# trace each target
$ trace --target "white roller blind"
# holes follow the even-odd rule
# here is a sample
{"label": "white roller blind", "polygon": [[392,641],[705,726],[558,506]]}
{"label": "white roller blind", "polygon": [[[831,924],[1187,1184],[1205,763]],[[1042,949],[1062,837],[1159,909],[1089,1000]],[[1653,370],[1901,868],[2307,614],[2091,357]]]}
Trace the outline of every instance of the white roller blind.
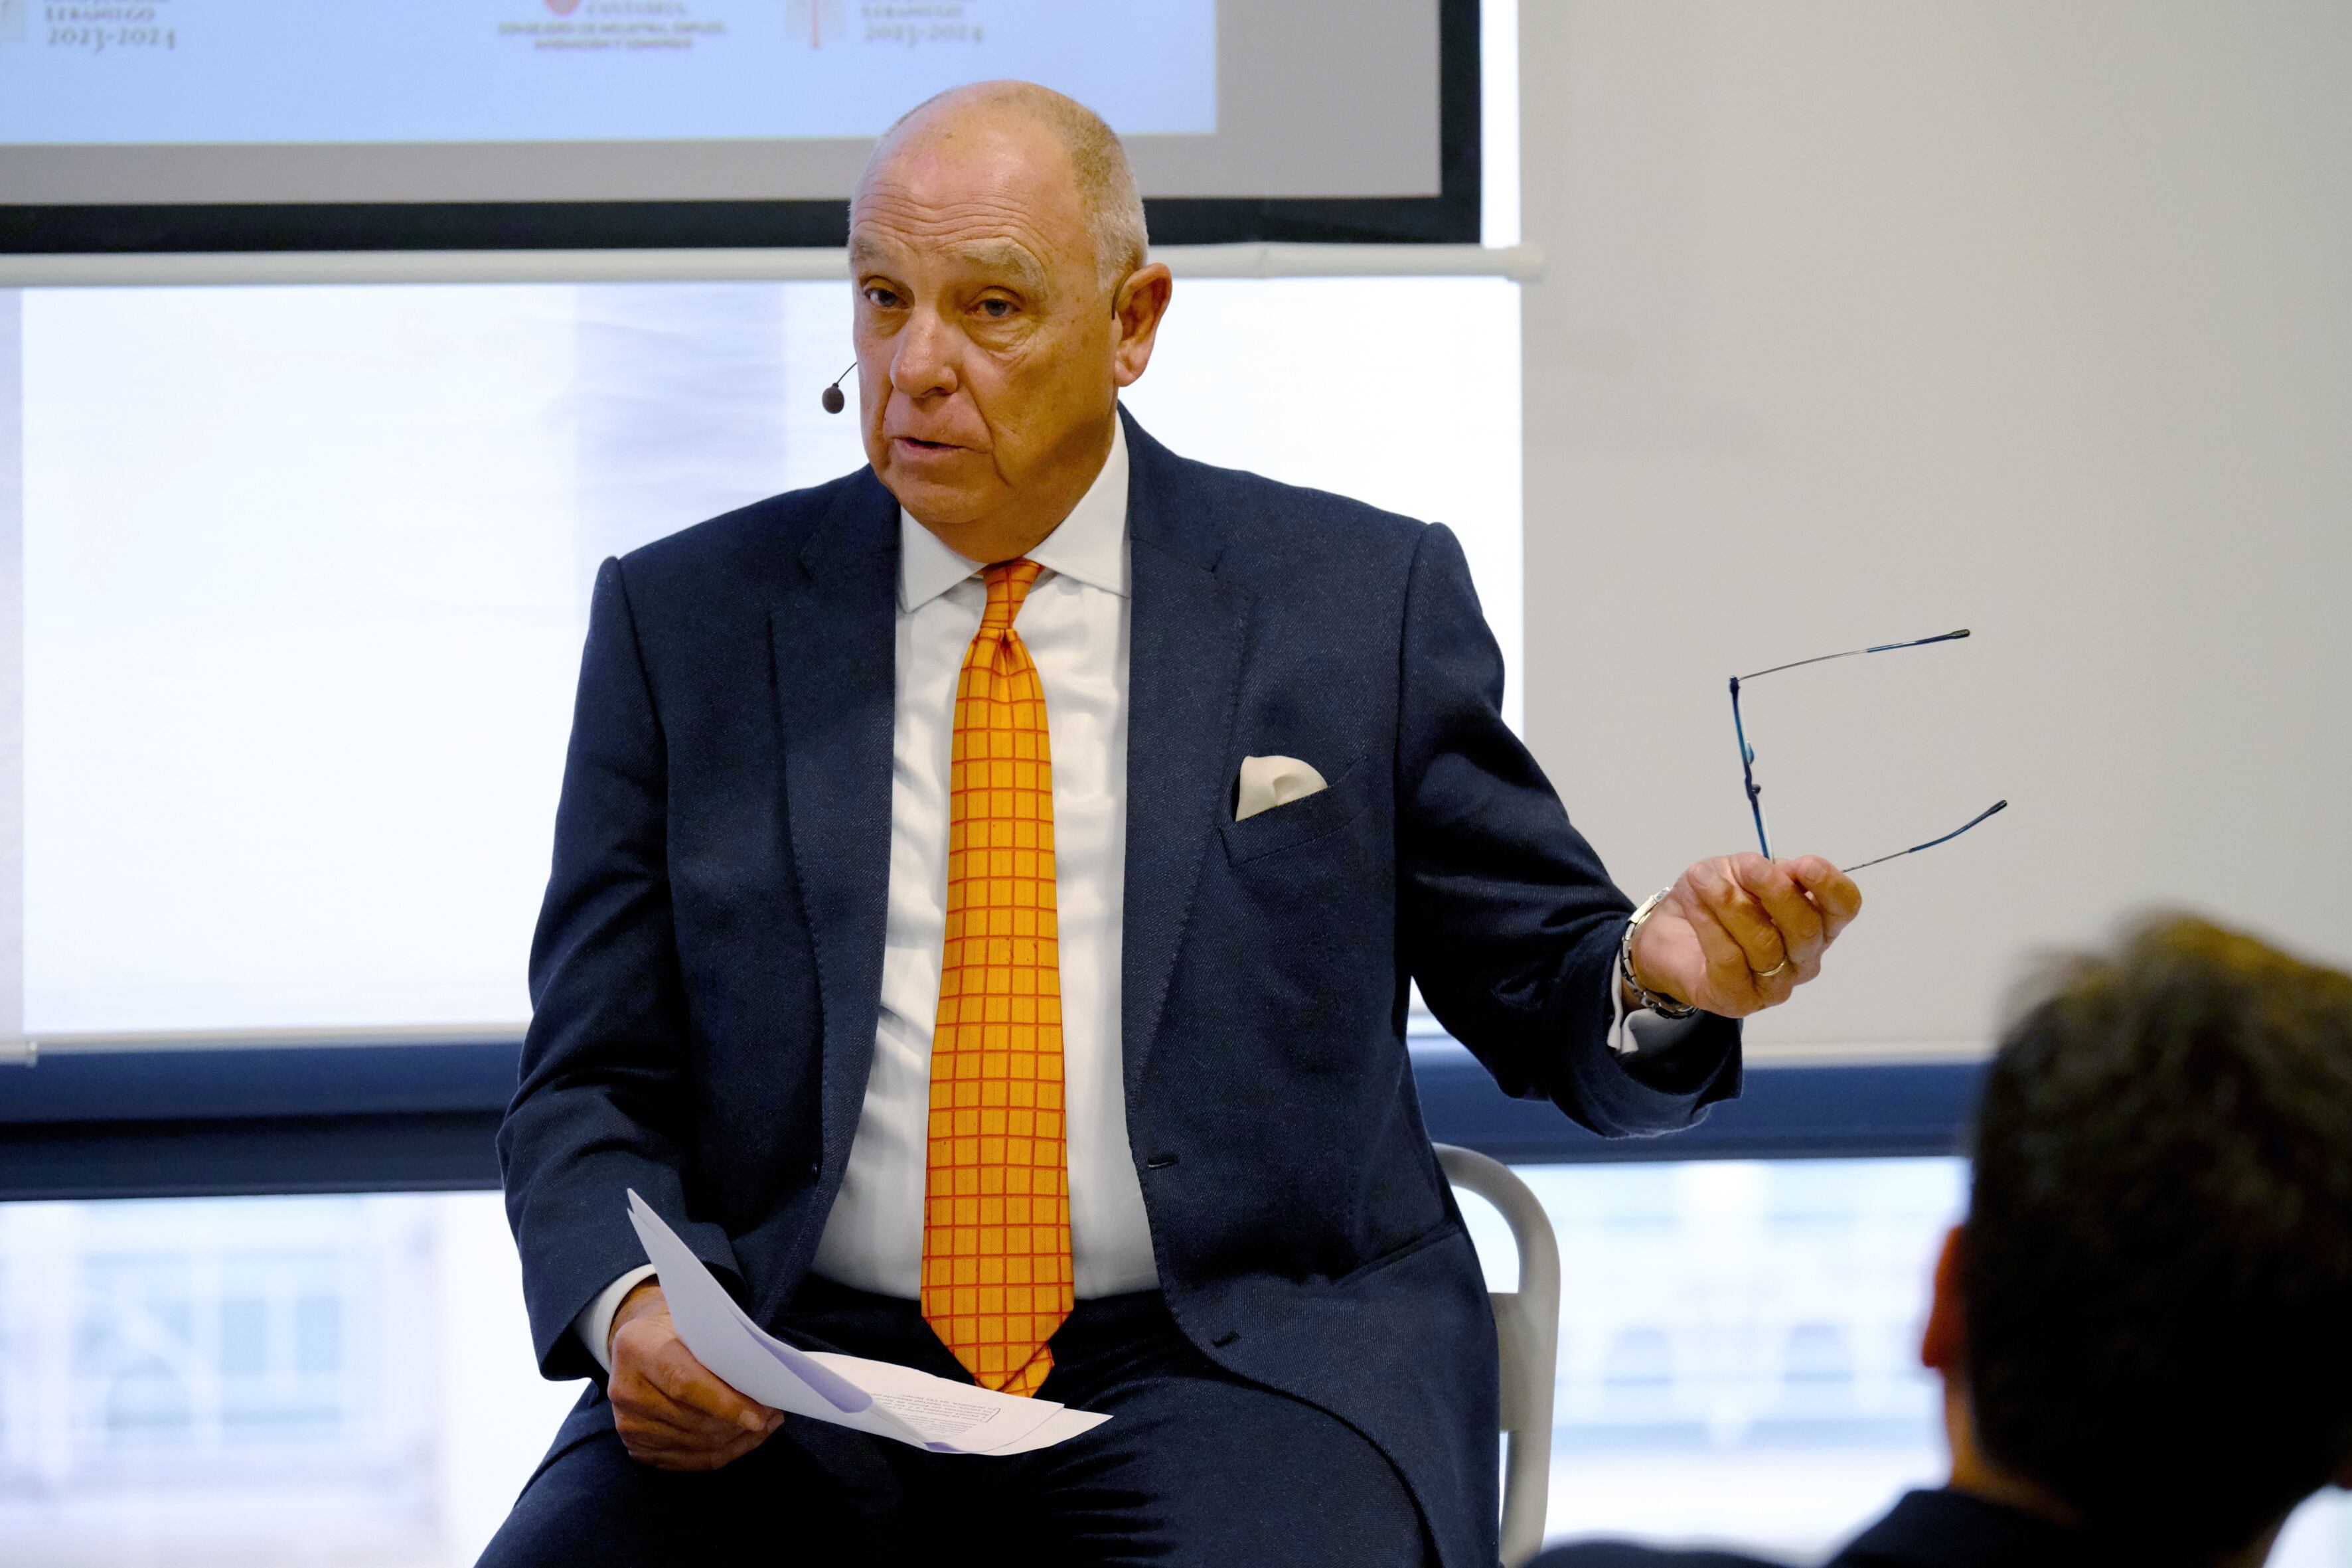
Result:
{"label": "white roller blind", "polygon": [[[21,511],[22,674],[0,686],[24,704],[16,784],[25,868],[0,883],[0,938],[22,937],[21,1026],[31,1032],[512,1025],[525,1017],[524,956],[544,877],[589,586],[601,559],[760,496],[826,479],[862,464],[855,416],[825,416],[815,395],[851,360],[845,283],[30,290],[0,296],[0,321],[22,323],[0,385],[21,412],[22,481],[0,490],[0,505]],[[1186,282],[1132,407],[1179,452],[1339,489],[1457,527],[1515,661],[1518,517],[1515,430],[1517,286],[1493,279]],[[1423,389],[1458,369],[1467,342],[1484,401],[1422,400]],[[1377,342],[1353,328],[1368,316],[1412,323]]]}

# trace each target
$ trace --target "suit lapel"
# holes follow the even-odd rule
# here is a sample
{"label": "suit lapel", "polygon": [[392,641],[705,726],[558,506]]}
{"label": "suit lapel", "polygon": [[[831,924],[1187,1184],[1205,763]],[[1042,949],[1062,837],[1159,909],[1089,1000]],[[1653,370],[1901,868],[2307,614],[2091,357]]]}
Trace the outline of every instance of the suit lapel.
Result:
{"label": "suit lapel", "polygon": [[1214,571],[1224,540],[1213,510],[1174,457],[1129,420],[1128,424],[1132,589],[1122,977],[1123,1075],[1131,1109],[1157,1035],[1202,862],[1215,836],[1230,784],[1230,736],[1254,596]]}
{"label": "suit lapel", "polygon": [[878,1012],[888,886],[898,543],[896,502],[869,472],[852,488],[801,553],[799,577],[787,584],[771,616],[771,637],[783,747],[784,805],[797,884],[817,962],[823,1034],[823,1139],[826,1182],[837,1181],[856,1130],[869,1073]]}

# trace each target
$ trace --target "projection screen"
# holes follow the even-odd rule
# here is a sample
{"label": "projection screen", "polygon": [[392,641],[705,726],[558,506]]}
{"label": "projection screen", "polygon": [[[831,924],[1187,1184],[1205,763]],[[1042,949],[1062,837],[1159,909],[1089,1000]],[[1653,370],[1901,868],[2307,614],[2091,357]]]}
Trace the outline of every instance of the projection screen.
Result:
{"label": "projection screen", "polygon": [[845,199],[875,135],[914,102],[961,81],[1018,76],[1062,89],[1098,110],[1127,140],[1160,239],[1174,243],[1258,238],[1476,239],[1476,0],[0,0],[0,246],[12,251],[840,243]]}

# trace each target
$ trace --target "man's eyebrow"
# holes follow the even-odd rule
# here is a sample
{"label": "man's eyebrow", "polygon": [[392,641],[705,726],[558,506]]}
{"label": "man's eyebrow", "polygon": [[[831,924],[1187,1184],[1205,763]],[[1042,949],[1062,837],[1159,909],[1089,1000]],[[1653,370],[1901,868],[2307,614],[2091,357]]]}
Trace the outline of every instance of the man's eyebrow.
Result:
{"label": "man's eyebrow", "polygon": [[[1008,241],[986,240],[940,247],[940,252],[981,273],[997,275],[1028,294],[1042,295],[1049,291],[1050,282],[1046,270],[1025,247]],[[852,269],[875,268],[888,270],[891,259],[885,247],[864,236],[852,236],[847,250]]]}
{"label": "man's eyebrow", "polygon": [[1025,248],[1009,242],[995,241],[948,247],[950,253],[980,271],[1005,276],[1026,291],[1042,294],[1048,288],[1045,270]]}

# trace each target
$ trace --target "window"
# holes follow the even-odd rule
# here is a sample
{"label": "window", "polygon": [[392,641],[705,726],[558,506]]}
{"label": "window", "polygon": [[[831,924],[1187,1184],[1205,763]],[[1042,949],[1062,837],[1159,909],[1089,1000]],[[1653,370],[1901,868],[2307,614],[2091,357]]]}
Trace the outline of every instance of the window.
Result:
{"label": "window", "polygon": [[[1554,1540],[1606,1535],[1684,1544],[1717,1543],[1796,1563],[1817,1562],[1910,1487],[1939,1485],[1948,1472],[1938,1384],[1916,1360],[1934,1258],[1945,1231],[1965,1208],[1966,1164],[1948,1159],[1725,1161],[1518,1167],[1551,1217],[1562,1256],[1562,1303],[1548,1535]],[[2352,1566],[2352,1499],[2325,1492],[2296,1516],[2272,1561],[2279,1568]],[[1500,1217],[1479,1199],[1463,1202],[1494,1289],[1517,1288],[1511,1243]]]}
{"label": "window", "polygon": [[0,1205],[0,1529],[12,1564],[203,1560],[266,1565],[325,1561],[420,1567],[469,1563],[505,1511],[576,1392],[535,1378],[513,1251],[495,1194]]}
{"label": "window", "polygon": [[[578,1391],[535,1377],[511,1243],[495,1194],[0,1205],[0,1532],[17,1568],[154,1559],[233,1561],[257,1568],[330,1560],[371,1568],[464,1568],[496,1528]],[[1732,1542],[1798,1562],[1813,1561],[1906,1487],[1940,1480],[1944,1462],[1936,1384],[1915,1365],[1932,1252],[1962,1198],[1963,1169],[1954,1160],[1833,1160],[1525,1167],[1561,1239],[1565,1277],[1549,1532]],[[2352,1506],[2332,1493],[2305,1507],[2272,1560],[2282,1568],[2352,1566]],[[1497,1289],[1516,1283],[1500,1218],[1474,1199],[1465,1204]]]}

